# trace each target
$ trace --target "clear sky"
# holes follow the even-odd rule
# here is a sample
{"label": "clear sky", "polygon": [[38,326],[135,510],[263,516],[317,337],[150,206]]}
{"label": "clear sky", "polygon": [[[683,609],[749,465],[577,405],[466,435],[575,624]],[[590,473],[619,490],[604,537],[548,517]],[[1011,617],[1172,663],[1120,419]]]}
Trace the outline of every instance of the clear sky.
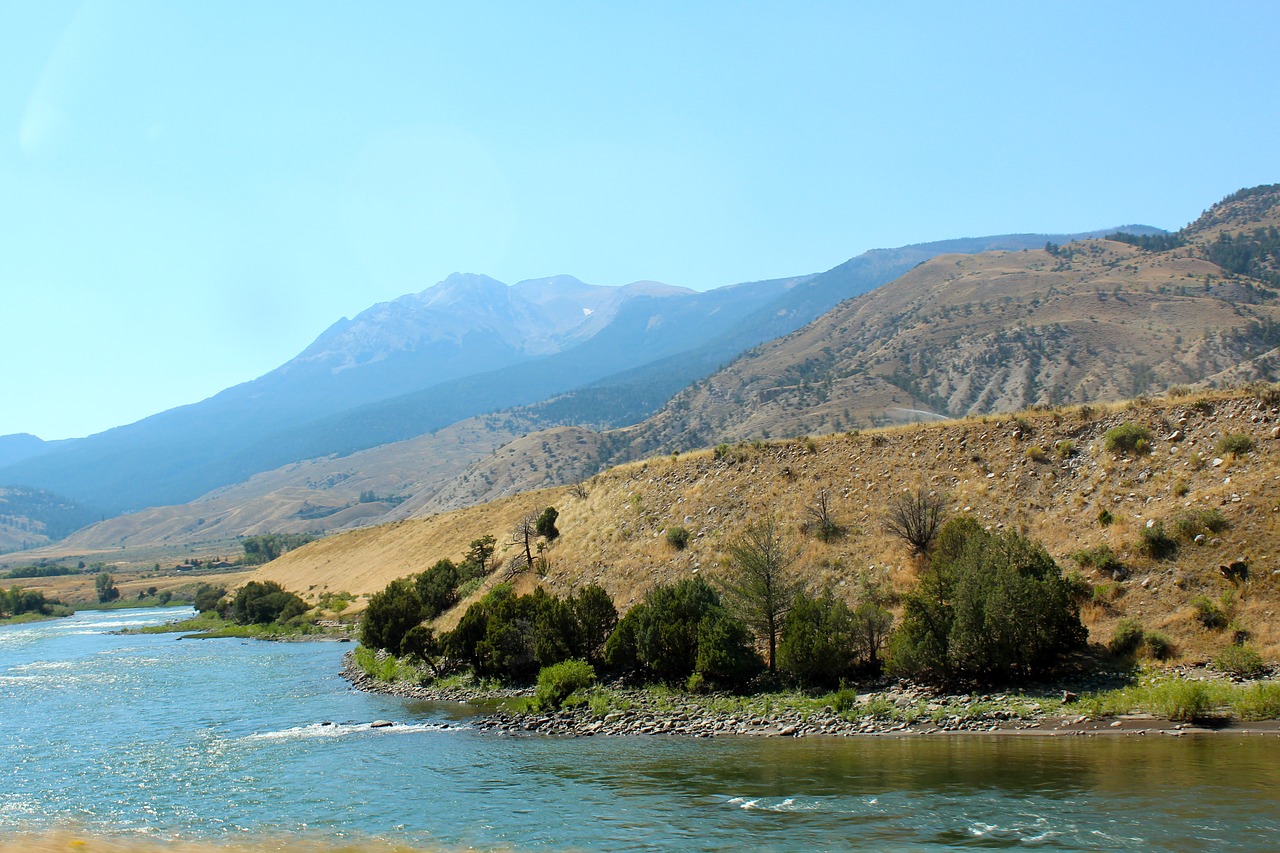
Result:
{"label": "clear sky", "polygon": [[991,233],[1076,231],[1136,222],[1176,229],[1236,188],[1280,180],[1280,3],[1083,2],[939,3],[391,2],[172,0],[0,0],[0,434],[29,431],[49,440],[84,435],[199,399],[266,372],[295,355],[332,322],[460,271],[483,272],[507,282],[567,272],[595,285],[650,279],[697,289],[826,269],[869,248]]}

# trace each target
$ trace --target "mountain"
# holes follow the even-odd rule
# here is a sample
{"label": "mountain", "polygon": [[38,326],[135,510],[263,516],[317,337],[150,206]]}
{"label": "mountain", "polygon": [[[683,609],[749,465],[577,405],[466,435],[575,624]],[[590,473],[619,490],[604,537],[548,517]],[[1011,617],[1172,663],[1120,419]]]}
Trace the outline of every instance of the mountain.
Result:
{"label": "mountain", "polygon": [[19,487],[0,487],[0,552],[29,549],[62,539],[72,532],[96,521],[100,516],[91,509],[62,496],[43,490]]}
{"label": "mountain", "polygon": [[[293,483],[286,496],[275,489],[298,461],[315,460],[307,466],[349,470],[345,463],[324,460],[414,439],[487,412],[506,412],[485,422],[494,434],[467,446],[449,444],[449,462],[464,467],[515,436],[546,427],[582,425],[603,429],[633,424],[653,413],[677,392],[728,363],[742,351],[799,328],[843,300],[872,290],[938,253],[1025,248],[1068,236],[1024,234],[962,239],[870,251],[821,274],[735,285],[701,293],[645,281],[618,288],[593,287],[565,275],[506,286],[482,275],[456,275],[424,292],[379,305],[331,327],[300,355],[270,374],[205,401],[76,443],[58,456],[0,470],[0,480],[59,485],[118,512],[131,506],[156,507],[77,537],[68,547],[99,548],[139,542],[150,524],[167,543],[206,541],[211,537],[257,531],[263,523],[324,531],[377,520],[376,505],[320,513],[315,507],[345,506],[353,496]],[[466,499],[484,478],[451,485],[448,464],[413,482],[412,499],[388,509],[387,518],[401,517],[412,508],[453,506]],[[210,524],[210,517],[227,517],[225,487],[238,483],[245,506],[233,515],[240,529]],[[379,493],[401,490],[400,477],[368,484]],[[421,391],[381,398],[411,382],[428,383]],[[217,498],[218,509],[192,497],[206,493]],[[595,471],[599,460],[569,467]],[[538,357],[531,353],[563,346],[562,350]]]}
{"label": "mountain", "polygon": [[843,304],[797,332],[754,349],[723,370],[681,392],[656,416],[622,436],[627,458],[748,438],[842,431],[915,420],[1017,410],[1032,406],[1122,399],[1176,385],[1208,381],[1224,371],[1244,368],[1243,378],[1275,380],[1280,331],[1280,286],[1233,269],[1224,246],[1235,248],[1247,263],[1272,264],[1280,206],[1280,186],[1228,198],[1179,233],[1145,240],[1134,234],[1019,251],[936,256],[880,289]]}
{"label": "mountain", "polygon": [[57,442],[46,442],[36,436],[25,433],[0,436],[0,467],[16,463],[26,459],[38,456],[54,448]]}
{"label": "mountain", "polygon": [[840,305],[803,328],[748,351],[727,366],[680,391],[656,413],[635,425],[576,437],[580,458],[541,452],[544,443],[560,447],[556,421],[539,417],[544,410],[570,410],[586,389],[527,408],[523,423],[510,416],[503,424],[514,433],[540,429],[483,458],[436,496],[412,507],[439,512],[580,478],[582,471],[636,459],[744,440],[836,432],[1061,404],[1118,400],[1187,383],[1213,387],[1280,377],[1280,319],[1276,298],[1280,288],[1264,278],[1277,253],[1280,187],[1262,187],[1233,194],[1176,234],[1133,227],[1063,244],[1050,241],[1032,249],[934,256],[890,283]]}
{"label": "mountain", "polygon": [[[282,464],[332,452],[349,452],[383,442],[375,439],[314,448],[314,432],[302,426],[363,405],[530,361],[566,346],[582,346],[585,327],[609,328],[594,316],[613,317],[635,298],[651,304],[695,293],[649,282],[621,288],[590,286],[568,276],[526,281],[510,287],[484,276],[456,274],[421,293],[374,306],[351,320],[339,320],[296,358],[260,378],[226,390],[202,402],[178,408],[83,439],[63,443],[56,451],[16,460],[0,469],[0,481],[51,488],[116,513],[132,508],[180,502]],[[297,446],[287,443],[301,435],[308,437]]]}

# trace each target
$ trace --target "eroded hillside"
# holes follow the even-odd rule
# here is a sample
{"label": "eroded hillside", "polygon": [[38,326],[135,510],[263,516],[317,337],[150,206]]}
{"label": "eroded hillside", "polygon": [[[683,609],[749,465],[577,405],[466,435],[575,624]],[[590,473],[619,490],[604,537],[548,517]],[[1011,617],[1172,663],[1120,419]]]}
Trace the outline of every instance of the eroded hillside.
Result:
{"label": "eroded hillside", "polygon": [[[1080,569],[1097,590],[1084,615],[1093,639],[1105,641],[1119,618],[1131,617],[1172,637],[1183,657],[1206,656],[1229,641],[1227,632],[1206,630],[1195,618],[1193,602],[1202,595],[1219,604],[1269,657],[1280,656],[1280,628],[1273,617],[1280,600],[1280,402],[1272,392],[1187,396],[1102,408],[1086,406],[900,427],[824,438],[747,443],[691,454],[660,457],[607,470],[576,489],[564,487],[528,493],[464,510],[334,536],[289,553],[257,573],[313,598],[325,591],[374,592],[396,577],[423,570],[441,557],[460,558],[472,539],[491,534],[504,544],[519,516],[552,504],[558,508],[561,536],[547,549],[548,570],[543,578],[521,577],[518,583],[564,591],[588,582],[600,583],[625,606],[655,583],[720,573],[726,548],[755,519],[773,514],[796,553],[795,566],[814,586],[828,585],[851,599],[870,583],[901,591],[913,584],[918,565],[911,553],[881,527],[885,509],[897,494],[920,485],[949,497],[952,512],[972,515],[993,528],[1014,528],[1044,542],[1065,569],[1077,567],[1070,554],[1106,544],[1125,567],[1118,575],[1086,565]],[[806,533],[810,507],[823,489],[847,535],[824,544]],[[1150,430],[1150,452],[1127,455],[1105,449],[1106,430],[1127,423]],[[1159,560],[1142,552],[1143,531],[1160,524],[1176,543],[1175,552]],[[1250,566],[1247,584],[1222,578],[1218,566],[1238,561]],[[666,531],[685,526],[691,538],[683,551],[668,543]],[[1222,517],[1216,531],[1196,528],[1197,509]],[[465,602],[441,620],[451,625],[466,606]],[[1236,454],[1223,449],[1228,436],[1235,438]],[[1098,519],[1105,509],[1113,520],[1105,526]]]}
{"label": "eroded hillside", "polygon": [[1276,379],[1275,350],[1280,344],[1280,292],[1266,273],[1273,261],[1272,234],[1280,217],[1280,186],[1231,196],[1178,234],[1139,245],[1101,238],[1042,249],[935,258],[870,294],[848,301],[801,330],[751,352],[722,371],[682,392],[658,415],[627,433],[625,443],[631,453],[643,454],[728,440],[863,428],[936,414],[950,417],[1017,410],[1036,404],[1058,405],[1123,399],[1182,383],[1198,383],[1227,372],[1237,379]]}
{"label": "eroded hillside", "polygon": [[[730,442],[833,432],[1018,410],[1033,406],[1120,400],[1182,384],[1217,387],[1280,378],[1280,279],[1275,272],[1280,251],[1280,186],[1263,186],[1233,194],[1176,234],[1133,234],[1030,249],[936,256],[874,291],[845,302],[794,333],[751,350],[721,370],[681,391],[654,415],[634,426],[610,430],[589,443],[602,462],[618,462]],[[466,473],[467,485],[432,507],[439,510],[576,478],[582,465],[558,465],[559,479],[550,478],[537,454],[540,437],[531,435],[479,461]]]}

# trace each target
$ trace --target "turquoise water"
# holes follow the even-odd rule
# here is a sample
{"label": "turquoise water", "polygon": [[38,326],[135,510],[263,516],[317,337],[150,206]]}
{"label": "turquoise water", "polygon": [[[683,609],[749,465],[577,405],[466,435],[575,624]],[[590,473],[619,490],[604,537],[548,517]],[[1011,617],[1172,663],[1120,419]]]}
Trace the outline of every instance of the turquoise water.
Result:
{"label": "turquoise water", "polygon": [[[1063,850],[1271,850],[1280,831],[1280,737],[791,739],[559,738],[501,736],[469,730],[461,706],[419,703],[355,692],[336,675],[346,644],[176,640],[174,635],[118,636],[109,631],[165,620],[185,611],[138,610],[80,614],[65,620],[0,628],[0,835],[58,830],[216,841],[300,836],[349,843],[370,837],[421,846],[618,850],[790,850],[1004,848]],[[381,717],[405,724],[372,731],[367,723]]]}

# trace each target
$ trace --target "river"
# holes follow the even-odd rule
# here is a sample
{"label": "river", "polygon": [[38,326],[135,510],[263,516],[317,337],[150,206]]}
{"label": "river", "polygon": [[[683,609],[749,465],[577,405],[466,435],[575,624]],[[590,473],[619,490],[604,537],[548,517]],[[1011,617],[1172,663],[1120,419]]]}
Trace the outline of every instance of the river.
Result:
{"label": "river", "polygon": [[[172,619],[185,609],[83,612],[67,619],[0,628],[0,841],[61,831],[164,840],[222,841],[285,837],[353,845],[369,838],[427,848],[646,850],[918,850],[1025,847],[1054,850],[1271,850],[1280,834],[1280,738],[1274,736],[932,737],[827,739],[635,737],[574,739],[500,736],[468,730],[465,708],[359,693],[336,676],[346,644],[176,640],[176,635],[119,635],[111,632]],[[381,718],[398,721],[392,729],[369,729],[368,722]]]}

